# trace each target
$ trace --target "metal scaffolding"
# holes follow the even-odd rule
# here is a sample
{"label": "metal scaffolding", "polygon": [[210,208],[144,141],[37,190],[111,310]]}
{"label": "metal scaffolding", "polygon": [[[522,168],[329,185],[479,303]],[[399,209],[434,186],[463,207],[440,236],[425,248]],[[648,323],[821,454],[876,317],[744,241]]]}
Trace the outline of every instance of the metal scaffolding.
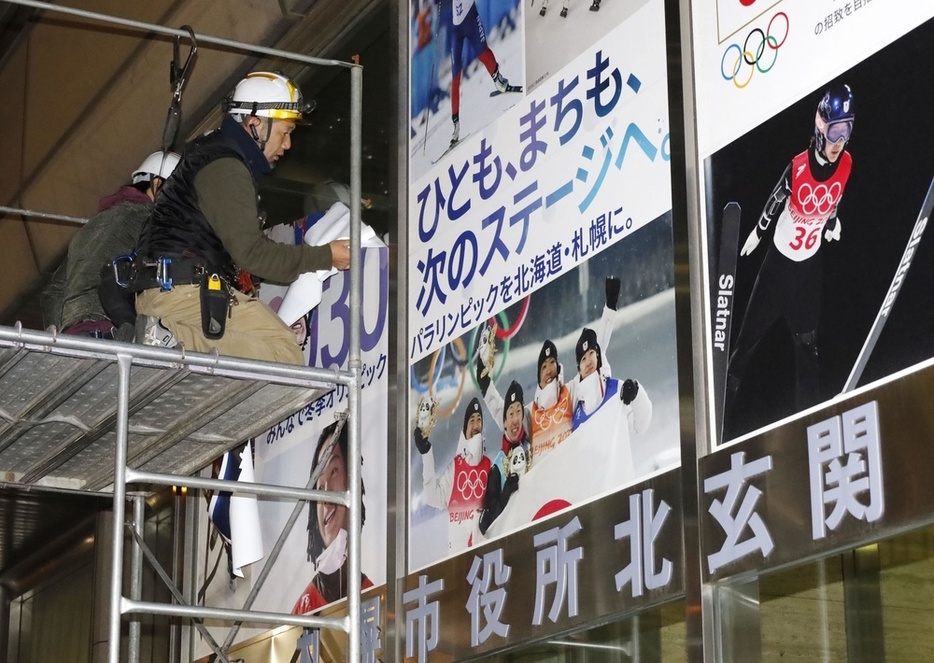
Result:
{"label": "metal scaffolding", "polygon": [[[114,525],[111,546],[112,575],[110,581],[108,663],[119,663],[121,618],[125,615],[163,615],[190,618],[199,629],[203,619],[336,629],[348,634],[348,661],[361,660],[361,520],[360,333],[362,270],[356,259],[350,265],[349,357],[347,370],[325,370],[60,335],[0,326],[0,468],[12,470],[15,483],[90,491],[112,490]],[[142,503],[138,496],[154,486],[177,486],[279,497],[303,501],[325,501],[348,506],[348,601],[346,617],[319,617],[251,611],[252,602],[278,551],[277,543],[242,611],[189,605],[142,542]],[[338,385],[345,386],[348,394],[348,491],[334,492],[198,478],[191,476],[224,452],[273,425]],[[350,212],[350,255],[361,255],[362,66],[354,63],[317,58],[197,33],[198,42],[320,66],[347,67],[351,77]],[[188,38],[188,31],[32,0],[0,1],[70,15],[153,34]],[[175,597],[175,603],[163,604],[139,600],[140,552],[147,557]],[[135,500],[130,535],[137,545],[131,559],[130,596],[123,596],[124,531],[127,499]],[[130,619],[129,660],[138,661],[139,621]],[[237,631],[236,625],[222,647],[209,640],[222,661]],[[41,212],[1,209],[41,217]],[[101,459],[112,456],[112,465],[102,466]]]}

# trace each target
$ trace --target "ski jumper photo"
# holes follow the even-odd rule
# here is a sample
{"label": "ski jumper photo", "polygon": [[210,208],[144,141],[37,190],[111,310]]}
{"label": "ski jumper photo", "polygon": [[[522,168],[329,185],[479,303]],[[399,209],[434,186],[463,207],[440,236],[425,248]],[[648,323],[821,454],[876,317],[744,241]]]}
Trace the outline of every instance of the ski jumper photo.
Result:
{"label": "ski jumper photo", "polygon": [[818,105],[815,117],[814,136],[808,149],[795,156],[786,168],[770,196],[756,225],[749,234],[740,251],[741,258],[752,254],[768,230],[774,226],[772,239],[758,272],[732,352],[727,373],[726,418],[730,419],[750,361],[760,340],[779,318],[784,319],[792,335],[795,358],[795,400],[799,411],[819,401],[820,394],[818,368],[818,325],[820,317],[822,272],[820,254],[822,243],[840,239],[842,226],[837,211],[852,169],[852,158],[845,149],[852,134],[855,118],[853,93],[848,85],[836,85],[827,90]]}

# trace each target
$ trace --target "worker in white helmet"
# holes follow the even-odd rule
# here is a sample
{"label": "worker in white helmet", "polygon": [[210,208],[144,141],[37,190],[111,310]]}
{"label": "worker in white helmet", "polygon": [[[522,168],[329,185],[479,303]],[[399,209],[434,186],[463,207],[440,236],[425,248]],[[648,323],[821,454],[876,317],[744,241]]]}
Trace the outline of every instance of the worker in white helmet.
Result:
{"label": "worker in white helmet", "polygon": [[128,318],[115,319],[110,309],[103,304],[99,297],[101,282],[102,266],[118,255],[124,255],[132,251],[143,225],[151,210],[156,194],[164,181],[174,170],[180,159],[177,153],[157,151],[147,156],[131,175],[130,183],[119,188],[116,192],[100,199],[98,212],[74,236],[69,244],[67,256],[56,272],[42,296],[44,322],[46,326],[53,325],[63,333],[129,341],[134,337],[134,316],[131,311]]}
{"label": "worker in white helmet", "polygon": [[290,283],[303,273],[333,268],[348,269],[350,260],[349,239],[339,239],[322,246],[278,244],[264,235],[257,197],[257,178],[269,172],[291,145],[291,132],[312,106],[303,101],[302,93],[290,79],[279,73],[253,72],[240,81],[223,106],[226,114],[219,129],[190,142],[175,174],[162,191],[137,243],[137,267],[130,288],[137,291],[137,313],[159,320],[187,349],[206,352],[216,347],[221,354],[303,365],[304,357],[291,330],[256,295],[251,275],[278,283]]}

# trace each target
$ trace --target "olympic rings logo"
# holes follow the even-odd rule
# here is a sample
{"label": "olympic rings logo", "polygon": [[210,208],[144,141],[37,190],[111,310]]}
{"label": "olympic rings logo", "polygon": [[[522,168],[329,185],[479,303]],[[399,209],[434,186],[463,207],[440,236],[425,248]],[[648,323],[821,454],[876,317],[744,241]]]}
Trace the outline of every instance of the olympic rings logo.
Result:
{"label": "olympic rings logo", "polygon": [[[731,81],[739,89],[746,87],[757,69],[764,74],[773,68],[777,60],[778,51],[785,42],[790,32],[790,22],[786,13],[780,11],[773,16],[769,22],[765,32],[760,28],[756,28],[748,33],[742,47],[735,43],[730,44],[725,50],[721,59],[721,74],[725,81]],[[772,33],[776,21],[780,16],[785,22],[783,33]],[[729,71],[725,68],[728,61],[729,54],[735,50],[736,58]],[[772,54],[768,65],[764,64],[767,48]],[[740,75],[745,70],[748,65],[748,75],[744,74]]]}
{"label": "olympic rings logo", "polygon": [[813,187],[806,183],[801,185],[797,197],[797,201],[802,212],[808,216],[829,214],[842,195],[842,187],[839,182],[835,182],[829,187],[823,184]]}
{"label": "olympic rings logo", "polygon": [[486,471],[471,470],[458,474],[456,488],[463,500],[478,499],[484,497],[488,476]]}
{"label": "olympic rings logo", "polygon": [[535,422],[542,431],[548,431],[554,426],[562,425],[569,421],[565,408],[561,406],[566,403],[567,398],[563,397],[559,397],[559,401],[557,405],[549,409],[539,409],[535,411],[534,416]]}

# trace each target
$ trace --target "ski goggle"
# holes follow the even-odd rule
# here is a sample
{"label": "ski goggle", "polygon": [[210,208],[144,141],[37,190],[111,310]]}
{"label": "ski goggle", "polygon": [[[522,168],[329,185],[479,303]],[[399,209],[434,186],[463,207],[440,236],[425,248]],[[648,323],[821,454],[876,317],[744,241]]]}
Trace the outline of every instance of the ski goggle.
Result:
{"label": "ski goggle", "polygon": [[841,140],[848,141],[852,133],[853,127],[853,120],[843,120],[827,125],[826,138],[830,143],[836,143]]}

